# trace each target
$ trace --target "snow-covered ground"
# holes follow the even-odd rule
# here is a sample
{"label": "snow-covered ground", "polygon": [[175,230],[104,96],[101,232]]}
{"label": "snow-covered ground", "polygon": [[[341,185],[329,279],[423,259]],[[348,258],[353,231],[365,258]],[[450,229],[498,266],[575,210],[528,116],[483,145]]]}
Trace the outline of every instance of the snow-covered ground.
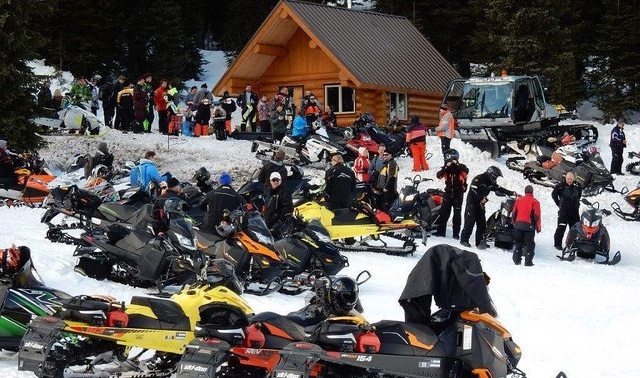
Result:
{"label": "snow-covered ground", "polygon": [[[637,243],[640,224],[625,221],[613,215],[604,220],[611,235],[612,249],[622,251],[622,260],[617,266],[603,266],[579,259],[573,262],[562,262],[557,259],[553,243],[557,209],[550,196],[551,189],[534,185],[534,194],[542,203],[543,231],[536,236],[535,267],[513,266],[509,252],[493,248],[482,251],[471,248],[481,259],[484,270],[492,277],[489,289],[499,313],[499,319],[524,351],[519,367],[530,377],[552,377],[561,369],[570,377],[639,377],[640,369],[634,362],[635,346],[640,337],[640,328],[635,324],[640,308],[640,254]],[[250,151],[250,142],[229,140],[220,142],[207,138],[168,138],[157,134],[134,135],[111,131],[102,138],[50,137],[51,145],[40,153],[50,161],[68,159],[72,154],[92,152],[99,141],[105,140],[118,159],[138,158],[147,149],[158,151],[160,171],[168,171],[187,181],[198,167],[205,166],[216,177],[223,171],[230,171],[237,179],[234,185],[237,189],[248,173],[261,165]],[[13,244],[31,247],[36,266],[48,285],[73,294],[108,294],[125,301],[145,291],[118,284],[84,278],[73,272],[72,246],[51,243],[44,239],[46,228],[39,220],[43,209],[2,207],[0,211],[0,248]],[[373,322],[383,319],[403,319],[403,313],[397,301],[409,272],[428,247],[441,243],[460,244],[451,238],[431,237],[426,247],[420,246],[414,256],[396,257],[371,253],[349,253],[350,266],[342,272],[354,276],[365,268],[373,274],[372,279],[361,287],[361,298],[367,319]],[[522,193],[526,182],[520,173],[506,169],[504,157],[494,162],[489,155],[455,139],[452,146],[460,151],[462,162],[468,165],[472,177],[494,164],[500,167],[504,175],[499,184]],[[269,310],[284,313],[303,307],[303,296],[291,297],[275,293],[265,297],[246,295],[247,300],[255,311]],[[437,138],[429,136],[428,143],[434,155],[429,163],[432,168],[425,176],[434,179],[430,186],[444,186],[435,177],[436,168],[443,165]],[[16,371],[17,356],[5,354],[0,357],[0,373],[5,377],[27,377],[32,375]],[[612,125],[598,125],[601,137],[597,144],[607,165],[610,160],[608,135]],[[629,150],[640,150],[640,125],[628,125],[626,129]],[[623,209],[630,210],[619,193],[603,193],[594,198],[606,209],[614,201],[622,204]],[[636,188],[638,176],[616,176],[615,187]],[[411,162],[409,158],[398,158],[402,177],[411,177]],[[487,209],[488,215],[498,208],[500,199],[491,194]],[[216,80],[206,80],[211,86]]]}

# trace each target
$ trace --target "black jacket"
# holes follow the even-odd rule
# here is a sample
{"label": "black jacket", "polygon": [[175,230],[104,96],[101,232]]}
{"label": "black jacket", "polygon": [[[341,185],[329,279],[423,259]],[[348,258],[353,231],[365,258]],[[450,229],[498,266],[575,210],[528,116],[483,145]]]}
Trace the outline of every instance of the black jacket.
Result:
{"label": "black jacket", "polygon": [[218,226],[223,219],[224,210],[232,211],[240,208],[244,202],[243,198],[229,185],[222,185],[210,192],[209,191],[201,205],[206,207],[206,212],[203,219],[202,230],[211,233],[215,233],[215,227]]}
{"label": "black jacket", "polygon": [[[496,311],[489,295],[484,273],[478,256],[474,253],[445,244],[441,244],[429,248],[417,263],[409,275],[402,293],[399,299],[400,304],[406,309],[406,304],[414,301],[418,302],[426,296],[432,296],[438,308],[463,310],[479,308],[480,312],[496,315]],[[426,309],[425,316],[431,313]]]}
{"label": "black jacket", "polygon": [[469,170],[466,165],[457,163],[449,166],[443,166],[436,174],[437,179],[444,179],[445,183],[445,192],[450,195],[463,195],[467,188],[467,177]]}
{"label": "black jacket", "polygon": [[564,214],[577,214],[579,211],[582,189],[579,183],[574,182],[571,186],[564,182],[559,182],[554,188],[551,195],[554,201],[559,208],[559,213]]}
{"label": "black jacket", "polygon": [[269,191],[264,217],[267,225],[270,229],[274,229],[279,223],[279,221],[283,221],[293,213],[293,204],[291,195],[285,189],[284,185],[280,184],[278,187]]}
{"label": "black jacket", "polygon": [[467,196],[467,205],[480,205],[483,199],[487,197],[491,191],[502,193],[508,195],[514,195],[515,193],[498,185],[491,179],[489,174],[485,172],[474,177],[471,183],[468,195]]}
{"label": "black jacket", "polygon": [[325,175],[326,185],[326,193],[328,196],[328,202],[332,208],[346,208],[352,203],[354,189],[356,181],[354,172],[342,163],[337,163],[327,171]]}
{"label": "black jacket", "polygon": [[226,115],[225,118],[227,120],[231,120],[232,116],[232,114],[237,108],[236,104],[232,99],[226,98],[222,98],[220,101],[220,105],[224,110]]}
{"label": "black jacket", "polygon": [[260,170],[258,176],[258,180],[265,185],[265,194],[268,190],[266,189],[270,188],[269,182],[271,173],[276,172],[280,174],[282,181],[283,186],[287,176],[287,171],[286,167],[283,162],[275,161],[270,159]]}
{"label": "black jacket", "polygon": [[257,111],[257,107],[258,99],[257,95],[253,92],[251,92],[250,97],[250,103],[246,102],[246,96],[247,92],[243,91],[237,98],[236,102],[238,106],[244,109],[250,104],[254,107],[252,108]]}

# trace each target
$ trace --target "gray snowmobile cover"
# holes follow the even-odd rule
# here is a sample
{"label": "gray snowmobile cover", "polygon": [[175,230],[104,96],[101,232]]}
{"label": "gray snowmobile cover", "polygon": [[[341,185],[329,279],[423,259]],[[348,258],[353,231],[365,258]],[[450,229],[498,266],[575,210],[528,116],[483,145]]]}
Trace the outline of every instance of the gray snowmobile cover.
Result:
{"label": "gray snowmobile cover", "polygon": [[490,313],[493,317],[497,315],[488,292],[486,279],[478,256],[474,253],[445,244],[441,244],[432,247],[427,250],[410,273],[403,291],[399,299],[399,303],[405,310],[406,321],[425,324],[429,323],[431,313],[430,309],[432,296],[438,308],[459,311],[477,308],[482,313]]}

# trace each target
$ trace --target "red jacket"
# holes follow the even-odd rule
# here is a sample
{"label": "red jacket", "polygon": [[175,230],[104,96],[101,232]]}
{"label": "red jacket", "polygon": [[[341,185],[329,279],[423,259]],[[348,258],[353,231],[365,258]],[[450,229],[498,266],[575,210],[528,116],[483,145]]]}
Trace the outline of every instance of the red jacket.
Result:
{"label": "red jacket", "polygon": [[532,193],[526,193],[524,197],[519,197],[516,201],[513,208],[512,217],[514,221],[514,228],[520,230],[531,230],[535,229],[538,233],[541,231],[541,215],[540,204],[538,200],[534,198]]}
{"label": "red jacket", "polygon": [[164,99],[164,94],[168,93],[168,88],[163,88],[160,86],[155,90],[154,95],[154,101],[158,112],[164,111],[168,110],[167,109],[168,102]]}

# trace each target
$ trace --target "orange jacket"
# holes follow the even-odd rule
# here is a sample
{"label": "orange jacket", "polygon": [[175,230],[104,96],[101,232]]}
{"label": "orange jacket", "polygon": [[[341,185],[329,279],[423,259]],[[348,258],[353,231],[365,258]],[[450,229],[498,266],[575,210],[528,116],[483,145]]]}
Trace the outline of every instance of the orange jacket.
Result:
{"label": "orange jacket", "polygon": [[445,137],[453,139],[454,135],[455,127],[455,120],[450,110],[446,109],[440,109],[440,120],[439,124],[436,129],[438,137]]}
{"label": "orange jacket", "polygon": [[165,101],[164,96],[168,91],[168,89],[166,88],[159,87],[155,90],[154,95],[154,101],[156,106],[156,110],[159,112],[168,110],[167,109],[167,105],[168,105],[167,101]]}

